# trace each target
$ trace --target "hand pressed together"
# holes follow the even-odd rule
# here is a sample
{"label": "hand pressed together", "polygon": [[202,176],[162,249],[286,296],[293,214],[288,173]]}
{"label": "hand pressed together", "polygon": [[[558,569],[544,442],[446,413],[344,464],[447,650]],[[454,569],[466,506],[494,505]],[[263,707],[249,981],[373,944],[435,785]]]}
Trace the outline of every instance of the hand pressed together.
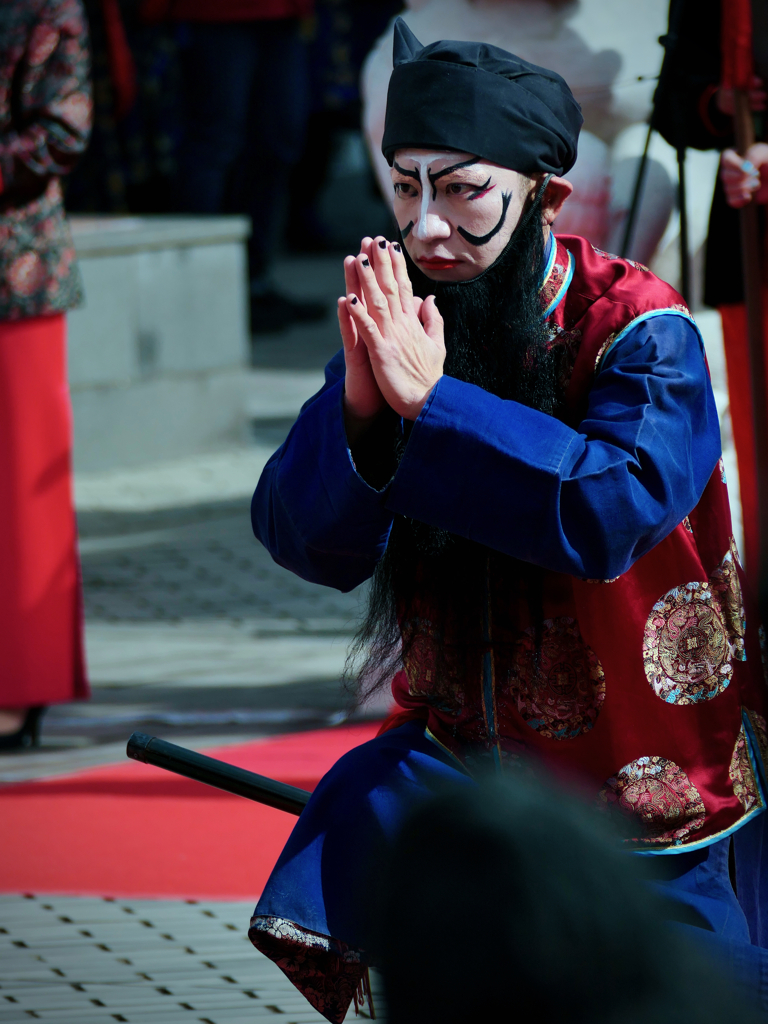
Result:
{"label": "hand pressed together", "polygon": [[432,295],[423,301],[413,295],[404,256],[398,243],[388,243],[384,238],[365,238],[357,258],[347,257],[344,263],[347,295],[339,299],[338,311],[346,364],[345,404],[348,417],[354,422],[363,423],[372,419],[387,405],[405,419],[416,420],[434,386],[442,375],[445,356],[442,320]]}

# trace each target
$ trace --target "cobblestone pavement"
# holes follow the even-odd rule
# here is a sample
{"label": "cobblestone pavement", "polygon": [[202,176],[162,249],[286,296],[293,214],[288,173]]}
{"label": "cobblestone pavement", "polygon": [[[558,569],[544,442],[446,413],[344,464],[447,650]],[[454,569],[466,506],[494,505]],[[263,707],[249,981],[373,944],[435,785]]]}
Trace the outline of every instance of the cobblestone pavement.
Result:
{"label": "cobblestone pavement", "polygon": [[[286,1024],[320,1024],[324,1022],[275,965],[251,946],[246,934],[252,904],[221,902],[43,897],[0,895],[0,1023],[13,1024],[39,1019],[56,1024],[115,1024],[174,1024],[178,1021],[208,1024],[256,1024],[281,1018]],[[380,1020],[382,1005],[377,980],[373,975],[374,1007]],[[359,1015],[368,1019],[367,1007]]]}

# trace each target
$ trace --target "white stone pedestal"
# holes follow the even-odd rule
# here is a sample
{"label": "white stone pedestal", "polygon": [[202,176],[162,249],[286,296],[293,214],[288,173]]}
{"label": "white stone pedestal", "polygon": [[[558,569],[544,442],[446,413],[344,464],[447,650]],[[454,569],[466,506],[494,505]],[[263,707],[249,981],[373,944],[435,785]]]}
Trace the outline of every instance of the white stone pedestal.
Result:
{"label": "white stone pedestal", "polygon": [[248,366],[247,256],[245,243],[251,228],[248,218],[236,216],[192,217],[148,216],[144,217],[72,217],[71,222],[86,293],[85,305],[69,314],[69,372],[75,423],[75,467],[81,471],[103,470],[190,455],[241,440],[245,433]]}

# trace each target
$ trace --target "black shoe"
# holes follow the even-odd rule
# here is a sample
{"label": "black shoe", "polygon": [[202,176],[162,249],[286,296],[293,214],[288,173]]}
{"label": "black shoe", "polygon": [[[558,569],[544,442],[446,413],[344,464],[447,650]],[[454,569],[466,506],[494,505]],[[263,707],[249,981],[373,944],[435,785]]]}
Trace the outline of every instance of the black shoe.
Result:
{"label": "black shoe", "polygon": [[284,295],[273,288],[260,294],[251,296],[250,307],[251,332],[255,334],[268,334],[282,331],[295,324],[322,321],[328,314],[328,306],[321,302],[298,300]]}
{"label": "black shoe", "polygon": [[11,750],[28,749],[39,746],[39,737],[40,721],[43,713],[46,709],[44,705],[28,709],[23,724],[16,732],[0,736],[0,751]]}

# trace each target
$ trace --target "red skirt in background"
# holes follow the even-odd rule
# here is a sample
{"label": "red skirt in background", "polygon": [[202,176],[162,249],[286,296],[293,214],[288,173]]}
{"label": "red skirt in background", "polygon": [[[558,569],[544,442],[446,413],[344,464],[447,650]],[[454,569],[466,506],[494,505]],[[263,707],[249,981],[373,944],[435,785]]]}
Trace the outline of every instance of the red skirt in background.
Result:
{"label": "red skirt in background", "polygon": [[66,367],[66,326],[64,314],[0,322],[0,707],[22,708],[88,697],[89,693],[84,660],[81,590],[72,489],[72,421]]}
{"label": "red skirt in background", "polygon": [[[745,304],[733,304],[718,307],[722,322],[728,382],[730,413],[735,447],[737,456],[744,536],[744,560],[748,575],[755,572],[759,561],[759,536],[753,423],[752,418],[751,377],[748,342],[748,329]],[[764,337],[768,356],[768,292],[763,293],[764,318]]]}

